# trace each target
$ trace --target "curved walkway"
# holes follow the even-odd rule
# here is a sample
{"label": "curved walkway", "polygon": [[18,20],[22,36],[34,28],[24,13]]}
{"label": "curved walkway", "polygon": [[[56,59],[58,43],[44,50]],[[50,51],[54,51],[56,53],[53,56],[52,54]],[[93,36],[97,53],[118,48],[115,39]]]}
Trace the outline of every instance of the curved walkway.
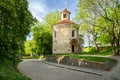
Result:
{"label": "curved walkway", "polygon": [[118,62],[118,63],[111,71],[106,74],[106,75],[115,80],[120,80],[120,56],[111,56],[110,58],[116,59]]}
{"label": "curved walkway", "polygon": [[[24,61],[19,63],[18,66],[19,71],[25,75],[26,76],[32,79],[33,80],[114,80],[116,79],[112,79],[106,76],[102,76],[104,75],[106,73],[107,76],[107,73],[105,72],[99,72],[95,71],[91,71],[92,73],[88,72],[91,70],[85,69],[80,68],[82,69],[80,70],[79,71],[77,67],[71,67],[64,65],[57,64],[53,63],[45,62],[47,61],[35,60],[26,60]],[[96,72],[96,74],[94,74],[95,72]],[[103,75],[101,75],[102,73]],[[87,71],[84,71],[85,70]]]}

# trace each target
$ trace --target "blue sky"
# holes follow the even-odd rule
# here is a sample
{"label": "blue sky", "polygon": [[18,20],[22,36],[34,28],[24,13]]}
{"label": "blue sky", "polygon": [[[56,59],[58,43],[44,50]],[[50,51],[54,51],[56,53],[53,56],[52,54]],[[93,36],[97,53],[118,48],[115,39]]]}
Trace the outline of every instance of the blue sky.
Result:
{"label": "blue sky", "polygon": [[[36,17],[39,21],[43,21],[44,17],[49,13],[56,10],[63,11],[65,7],[71,12],[71,21],[73,17],[74,18],[76,13],[78,0],[28,0],[29,4],[29,9],[34,17]],[[32,37],[32,33],[28,34],[31,36],[27,36],[27,40],[31,40],[33,36]],[[84,43],[87,44],[89,43]],[[87,40],[86,42],[88,42]]]}
{"label": "blue sky", "polygon": [[[36,17],[40,22],[43,21],[44,17],[49,13],[56,10],[63,11],[65,7],[71,12],[71,19],[75,17],[76,10],[77,8],[77,4],[78,0],[28,0],[29,4],[29,9],[34,17]],[[31,40],[33,36],[32,37],[32,33],[30,33],[28,37],[27,35],[27,40]]]}
{"label": "blue sky", "polygon": [[66,7],[71,13],[71,19],[74,18],[76,12],[77,4],[78,0],[28,0],[29,4],[29,9],[32,13],[34,17],[36,17],[39,21],[43,21],[43,19],[45,16],[47,14],[53,11],[57,10],[61,11],[64,10],[65,6],[66,3]]}

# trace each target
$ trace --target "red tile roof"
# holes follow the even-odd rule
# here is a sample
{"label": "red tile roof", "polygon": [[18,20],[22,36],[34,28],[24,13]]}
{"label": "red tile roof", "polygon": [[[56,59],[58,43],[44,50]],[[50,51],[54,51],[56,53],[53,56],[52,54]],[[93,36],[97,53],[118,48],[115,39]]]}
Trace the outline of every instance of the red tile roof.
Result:
{"label": "red tile roof", "polygon": [[76,24],[70,20],[62,20],[57,23],[55,24],[61,24],[65,23],[72,24]]}

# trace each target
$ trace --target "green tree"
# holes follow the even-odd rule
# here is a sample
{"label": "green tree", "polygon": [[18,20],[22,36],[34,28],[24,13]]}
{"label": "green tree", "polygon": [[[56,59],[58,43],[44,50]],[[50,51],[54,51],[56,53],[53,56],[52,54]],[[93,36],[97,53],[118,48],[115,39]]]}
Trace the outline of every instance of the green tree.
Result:
{"label": "green tree", "polygon": [[[98,53],[99,52],[97,39],[98,37],[98,32],[96,30],[96,24],[95,26],[96,22],[97,16],[94,11],[91,11],[90,7],[89,9],[89,5],[87,1],[85,0],[79,0],[77,7],[78,8],[77,11],[76,18],[75,18],[80,24],[80,31],[82,31],[84,36],[85,34],[88,38],[89,46],[92,46],[89,44],[95,45],[96,53]],[[92,36],[92,40],[91,38]]]}
{"label": "green tree", "polygon": [[25,45],[25,49],[24,47],[25,51],[25,55],[29,55],[36,54],[36,44],[34,40],[30,40],[26,41],[24,45]]}
{"label": "green tree", "polygon": [[[87,8],[85,7],[89,8],[90,11],[93,11],[97,18],[96,17],[96,22],[95,27],[96,25],[99,29],[100,28],[98,32],[102,34],[99,34],[99,37],[102,38],[104,39],[102,41],[106,42],[106,38],[110,39],[109,40],[109,45],[110,43],[112,48],[113,54],[114,55],[119,55],[120,53],[120,49],[119,51],[120,47],[120,22],[119,24],[120,20],[120,1],[118,0],[88,0],[85,2],[84,0],[79,0],[86,3],[84,4],[86,4],[88,5],[84,7]],[[104,38],[103,37],[103,35],[105,35]],[[100,41],[102,40],[100,39],[99,39]],[[109,37],[111,38],[108,38]]]}
{"label": "green tree", "polygon": [[41,54],[45,55],[46,54],[51,54],[52,52],[52,29],[48,24],[44,23],[37,23],[37,24],[33,26],[32,30],[35,42],[36,42],[36,53],[40,55]]}
{"label": "green tree", "polygon": [[61,16],[60,17],[60,12],[56,10],[57,11],[54,11],[50,13],[47,14],[45,18],[45,22],[40,22],[33,26],[32,29],[33,34],[34,38],[33,40],[36,42],[36,50],[37,54],[41,54],[45,55],[46,54],[51,54],[52,52],[52,26],[60,20]]}
{"label": "green tree", "polygon": [[57,11],[54,11],[50,13],[47,14],[45,18],[46,23],[48,23],[51,27],[59,21],[60,21],[61,17],[61,16],[60,12],[56,10]]}
{"label": "green tree", "polygon": [[[118,0],[103,0],[105,1],[100,1],[94,2],[94,4],[98,5],[97,6],[96,10],[95,8],[96,14],[100,15],[101,18],[99,22],[104,22],[102,23],[103,25],[101,27],[103,31],[102,32],[108,35],[106,38],[109,37],[111,37],[110,42],[110,43],[112,47],[113,55],[120,55],[120,22],[119,24],[120,20],[120,1]],[[91,7],[92,9],[94,8],[92,7]],[[92,3],[93,5],[93,1]]]}
{"label": "green tree", "polygon": [[3,0],[1,1],[0,2],[0,56],[4,56],[13,60],[14,60],[14,65],[15,63],[15,59],[17,55],[18,53],[19,55],[19,52],[23,51],[23,49],[24,41],[26,40],[26,36],[27,36],[30,30],[30,27],[32,23],[33,18],[29,10],[28,9],[28,4],[27,0]]}

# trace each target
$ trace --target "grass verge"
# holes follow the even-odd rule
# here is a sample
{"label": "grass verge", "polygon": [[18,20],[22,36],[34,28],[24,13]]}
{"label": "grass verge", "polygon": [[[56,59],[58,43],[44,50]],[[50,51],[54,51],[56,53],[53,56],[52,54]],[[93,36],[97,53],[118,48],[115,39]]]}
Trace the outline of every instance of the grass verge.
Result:
{"label": "grass verge", "polygon": [[99,47],[99,51],[100,52],[96,53],[95,47],[91,47],[83,48],[83,52],[82,55],[96,55],[105,56],[112,55],[112,48],[109,46],[105,46],[107,47]]}
{"label": "grass verge", "polygon": [[[13,64],[11,60],[10,62],[10,60],[6,58],[0,57],[1,61],[0,59],[0,80],[31,80],[20,73],[18,72],[17,68],[14,68],[12,64]],[[16,64],[16,66],[17,66],[17,65]]]}
{"label": "grass verge", "polygon": [[69,56],[70,57],[82,59],[91,61],[100,62],[107,63],[116,64],[118,62],[116,60],[106,57],[95,56],[91,56],[78,54],[55,54],[52,56]]}

